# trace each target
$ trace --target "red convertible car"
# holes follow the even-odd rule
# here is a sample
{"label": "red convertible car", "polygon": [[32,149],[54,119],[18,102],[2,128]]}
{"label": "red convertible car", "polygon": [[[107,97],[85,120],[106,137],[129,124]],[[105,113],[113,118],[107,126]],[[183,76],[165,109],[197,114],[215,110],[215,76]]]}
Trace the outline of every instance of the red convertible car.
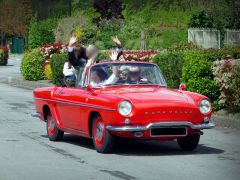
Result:
{"label": "red convertible car", "polygon": [[106,153],[112,151],[116,137],[155,140],[163,141],[176,139],[182,150],[194,150],[197,146],[203,129],[210,129],[215,126],[210,121],[212,110],[211,103],[207,97],[193,92],[185,91],[185,85],[181,84],[179,89],[169,89],[159,68],[155,64],[146,62],[121,61],[112,61],[110,62],[102,62],[91,66],[85,70],[80,69],[75,87],[50,87],[35,89],[34,94],[36,108],[36,112],[31,116],[38,117],[45,122],[48,136],[51,141],[61,140],[65,132],[93,139],[93,142],[96,150],[101,153]]}

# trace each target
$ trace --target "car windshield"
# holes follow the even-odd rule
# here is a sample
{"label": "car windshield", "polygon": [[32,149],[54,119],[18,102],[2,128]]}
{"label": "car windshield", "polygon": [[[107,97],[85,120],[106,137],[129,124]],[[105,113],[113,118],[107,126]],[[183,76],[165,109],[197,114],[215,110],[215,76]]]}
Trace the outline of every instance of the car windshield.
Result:
{"label": "car windshield", "polygon": [[129,63],[118,63],[98,64],[93,66],[90,70],[89,77],[89,81],[88,83],[94,87],[110,86],[127,85],[155,85],[166,86],[166,83],[164,78],[162,75],[160,70],[156,65],[148,63],[131,63],[127,62]]}

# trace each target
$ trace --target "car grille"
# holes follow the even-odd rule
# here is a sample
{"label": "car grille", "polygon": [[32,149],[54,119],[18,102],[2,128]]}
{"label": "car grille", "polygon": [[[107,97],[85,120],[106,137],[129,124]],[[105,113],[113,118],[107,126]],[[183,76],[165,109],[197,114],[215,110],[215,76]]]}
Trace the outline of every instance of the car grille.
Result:
{"label": "car grille", "polygon": [[186,136],[187,134],[187,128],[185,127],[155,127],[150,129],[150,133],[151,137],[155,137],[168,136]]}

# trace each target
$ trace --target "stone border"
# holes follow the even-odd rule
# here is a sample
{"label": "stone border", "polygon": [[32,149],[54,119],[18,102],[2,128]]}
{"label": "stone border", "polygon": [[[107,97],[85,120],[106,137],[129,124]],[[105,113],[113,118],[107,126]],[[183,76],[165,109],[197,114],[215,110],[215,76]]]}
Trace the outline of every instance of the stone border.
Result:
{"label": "stone border", "polygon": [[47,87],[51,87],[55,85],[51,83],[47,80],[35,81],[31,81],[23,80],[22,78],[8,77],[9,78],[1,79],[0,83],[8,84],[12,86],[26,89],[32,90],[36,88]]}
{"label": "stone border", "polygon": [[213,113],[211,120],[212,122],[216,124],[216,126],[223,127],[231,128],[240,130],[240,119],[234,119],[227,116],[222,116],[221,114],[221,116],[214,114]]}

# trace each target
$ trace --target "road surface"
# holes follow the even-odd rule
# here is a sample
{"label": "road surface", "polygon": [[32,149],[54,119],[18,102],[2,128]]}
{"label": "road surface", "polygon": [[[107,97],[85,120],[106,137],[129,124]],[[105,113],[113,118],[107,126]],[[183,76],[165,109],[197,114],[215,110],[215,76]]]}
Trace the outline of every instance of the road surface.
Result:
{"label": "road surface", "polygon": [[21,61],[23,57],[23,54],[12,54],[9,56],[9,60],[7,66],[0,66],[0,78],[17,77],[21,77],[21,73],[20,69]]}
{"label": "road surface", "polygon": [[91,140],[71,135],[65,135],[63,142],[51,142],[47,139],[45,124],[37,119],[31,117],[30,113],[35,110],[33,102],[32,91],[8,86],[4,84],[0,84],[0,180],[50,180],[55,179],[72,180],[99,179],[107,180],[118,179],[122,180],[149,179],[167,180],[171,179],[184,180],[190,179],[199,180],[207,179],[230,180],[239,179],[240,175],[240,131],[229,129],[216,128],[212,130],[206,130],[202,137],[197,151],[190,153],[185,153],[181,151],[175,141],[167,142],[120,142],[115,153],[111,154],[100,154],[95,151]]}

